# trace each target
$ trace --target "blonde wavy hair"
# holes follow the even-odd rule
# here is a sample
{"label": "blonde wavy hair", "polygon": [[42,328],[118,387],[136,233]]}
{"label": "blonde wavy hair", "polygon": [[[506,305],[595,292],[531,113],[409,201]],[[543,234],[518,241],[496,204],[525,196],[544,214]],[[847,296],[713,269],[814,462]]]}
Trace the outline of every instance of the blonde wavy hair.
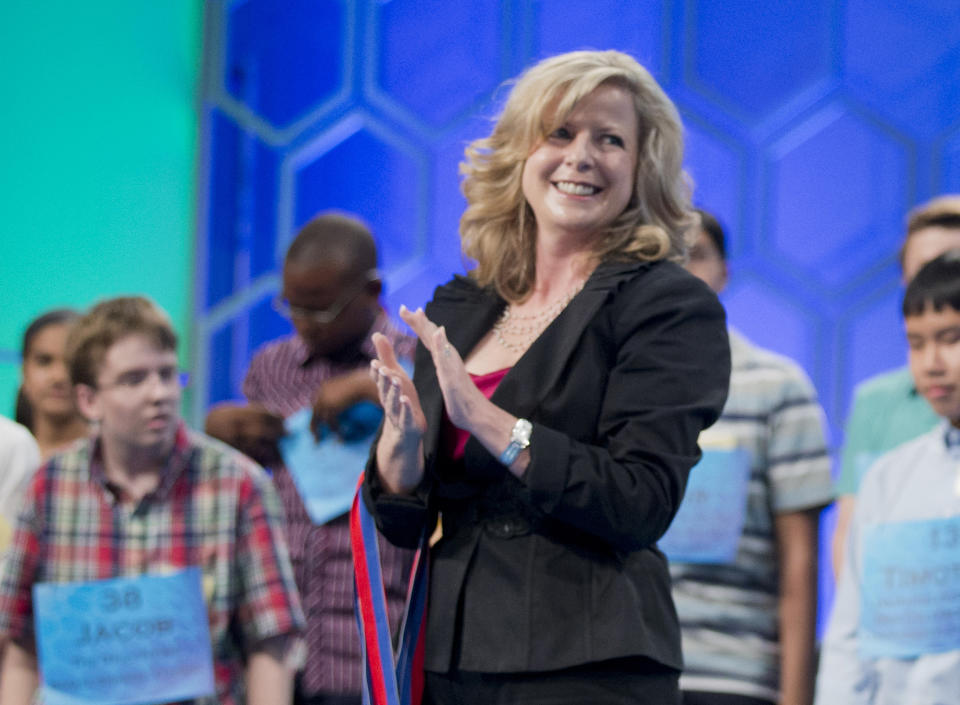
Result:
{"label": "blonde wavy hair", "polygon": [[522,192],[522,173],[526,159],[547,135],[562,125],[577,103],[602,84],[614,84],[632,93],[639,124],[637,168],[633,195],[623,213],[597,238],[593,255],[599,261],[611,259],[651,261],[667,258],[681,260],[686,256],[688,233],[697,220],[690,204],[690,182],[682,168],[683,130],[676,108],[647,70],[629,55],[616,51],[576,51],[547,58],[524,72],[514,82],[506,104],[490,136],[472,142],[465,150],[465,161],[461,163],[462,189],[468,204],[459,224],[463,254],[478,263],[470,275],[482,286],[492,285],[506,300],[521,301],[531,292],[535,280],[535,217]]}

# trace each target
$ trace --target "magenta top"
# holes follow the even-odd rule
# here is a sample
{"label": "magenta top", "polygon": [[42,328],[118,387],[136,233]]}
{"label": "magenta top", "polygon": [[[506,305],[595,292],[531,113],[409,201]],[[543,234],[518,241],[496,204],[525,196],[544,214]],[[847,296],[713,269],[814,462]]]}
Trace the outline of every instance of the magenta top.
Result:
{"label": "magenta top", "polygon": [[[463,458],[465,446],[470,435],[469,433],[453,425],[444,412],[443,429],[443,447],[449,450],[449,458],[456,461]],[[490,399],[500,382],[510,369],[509,367],[480,375],[470,374],[470,378],[485,397]]]}

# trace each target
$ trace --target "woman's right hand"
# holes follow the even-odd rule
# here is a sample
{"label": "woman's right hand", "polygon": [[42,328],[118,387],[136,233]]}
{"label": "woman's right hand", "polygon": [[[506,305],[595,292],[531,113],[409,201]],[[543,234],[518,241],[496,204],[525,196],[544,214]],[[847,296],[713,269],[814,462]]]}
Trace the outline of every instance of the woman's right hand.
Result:
{"label": "woman's right hand", "polygon": [[417,393],[410,378],[398,363],[392,344],[384,335],[377,333],[372,338],[378,357],[371,362],[371,376],[376,385],[385,418],[377,449],[378,472],[385,488],[388,492],[397,494],[410,492],[420,484],[424,471],[422,439],[426,429],[426,422]]}

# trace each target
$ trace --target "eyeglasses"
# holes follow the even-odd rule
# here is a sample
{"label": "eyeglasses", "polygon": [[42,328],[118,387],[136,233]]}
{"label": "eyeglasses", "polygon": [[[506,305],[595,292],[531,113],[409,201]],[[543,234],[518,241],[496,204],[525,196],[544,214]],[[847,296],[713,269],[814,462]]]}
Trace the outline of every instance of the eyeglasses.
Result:
{"label": "eyeglasses", "polygon": [[180,371],[175,366],[162,366],[156,369],[138,368],[125,371],[111,381],[99,384],[95,388],[99,390],[124,389],[130,391],[137,391],[147,389],[154,375],[163,387],[175,387],[183,388],[188,385],[189,373]]}
{"label": "eyeglasses", "polygon": [[331,323],[338,318],[343,311],[371,282],[379,280],[381,276],[379,270],[373,269],[367,271],[362,281],[356,286],[346,291],[329,307],[325,309],[316,309],[291,305],[287,299],[280,294],[272,300],[272,308],[283,317],[289,319],[299,318],[308,320],[314,323],[323,325]]}

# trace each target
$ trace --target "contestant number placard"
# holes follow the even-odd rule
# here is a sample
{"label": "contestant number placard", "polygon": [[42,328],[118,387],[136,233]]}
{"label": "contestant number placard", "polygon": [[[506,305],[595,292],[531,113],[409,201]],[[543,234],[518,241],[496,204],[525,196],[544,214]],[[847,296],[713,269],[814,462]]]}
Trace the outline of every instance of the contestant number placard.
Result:
{"label": "contestant number placard", "polygon": [[44,701],[48,705],[132,705],[176,701],[214,694],[211,646],[207,613],[202,594],[200,569],[188,568],[169,575],[113,579],[80,583],[39,583],[33,589],[38,652]]}
{"label": "contestant number placard", "polygon": [[903,522],[872,527],[865,531],[863,542],[863,570],[861,598],[861,626],[859,640],[862,655],[868,658],[912,658],[928,653],[960,650],[960,516],[950,518]]}
{"label": "contestant number placard", "polygon": [[671,561],[707,564],[727,564],[735,560],[745,519],[750,457],[746,451],[735,447],[730,449],[716,448],[704,448],[701,461],[691,470],[684,499],[670,527],[658,545]]}

